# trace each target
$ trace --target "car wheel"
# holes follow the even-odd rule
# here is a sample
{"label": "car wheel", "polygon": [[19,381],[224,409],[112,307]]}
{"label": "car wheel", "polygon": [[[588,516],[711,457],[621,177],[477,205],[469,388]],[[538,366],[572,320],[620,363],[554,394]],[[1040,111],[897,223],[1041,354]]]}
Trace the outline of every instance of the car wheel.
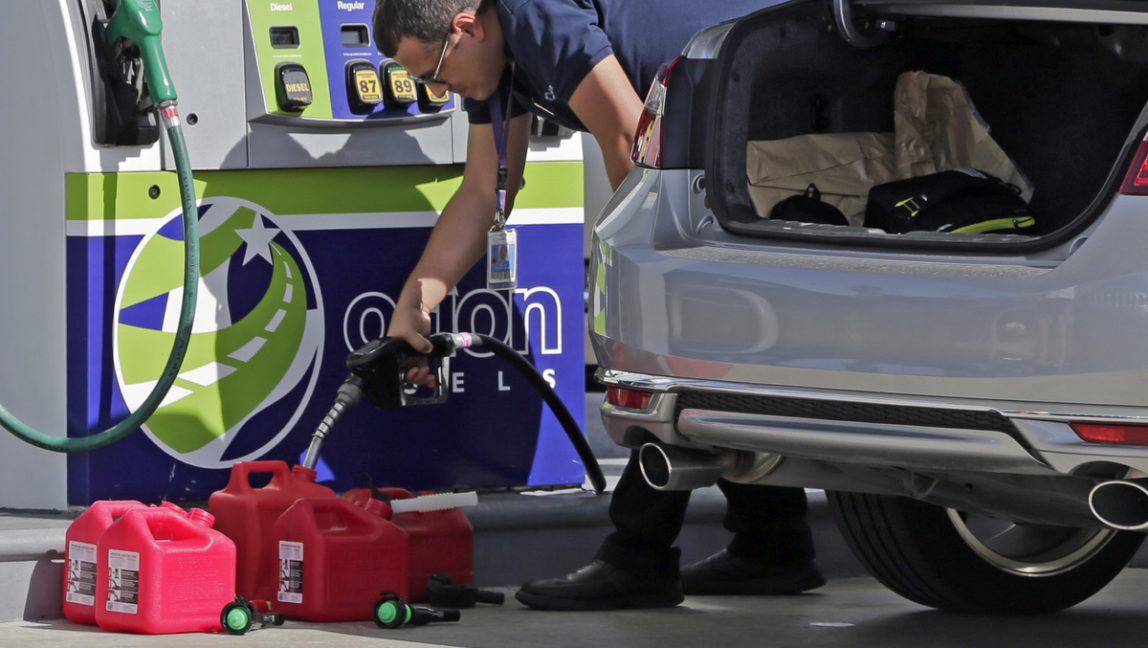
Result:
{"label": "car wheel", "polygon": [[1057,611],[1080,603],[1108,584],[1128,563],[1144,539],[1144,534],[1103,528],[1074,528],[1017,523],[978,515],[971,515],[903,497],[828,491],[827,498],[836,523],[853,552],[872,575],[890,589],[913,602],[947,611],[998,614],[1031,614]]}

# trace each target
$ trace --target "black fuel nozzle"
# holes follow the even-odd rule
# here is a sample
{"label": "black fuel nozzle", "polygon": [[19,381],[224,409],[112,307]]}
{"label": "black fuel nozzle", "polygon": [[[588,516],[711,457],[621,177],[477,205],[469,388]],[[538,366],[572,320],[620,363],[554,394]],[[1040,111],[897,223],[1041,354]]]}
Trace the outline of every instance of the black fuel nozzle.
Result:
{"label": "black fuel nozzle", "polygon": [[478,603],[486,603],[500,605],[504,603],[505,597],[503,593],[480,589],[472,584],[454,584],[448,574],[433,574],[428,582],[427,589],[427,602],[434,606],[450,608],[468,608],[473,607]]}
{"label": "black fuel nozzle", "polygon": [[[356,349],[347,357],[346,363],[351,373],[338,390],[335,403],[317,427],[302,463],[304,467],[314,469],[326,437],[345,412],[359,403],[364,393],[373,406],[380,409],[396,409],[409,405],[420,405],[442,403],[447,399],[446,379],[449,369],[449,358],[460,348],[480,345],[478,337],[467,333],[439,333],[428,336],[433,348],[428,354],[415,351],[403,338],[395,337],[376,338]],[[436,383],[430,396],[418,395],[429,388],[414,388],[406,383],[406,372],[422,358],[439,361],[435,364]]]}
{"label": "black fuel nozzle", "polygon": [[381,593],[381,598],[375,602],[373,616],[375,623],[380,627],[390,629],[397,628],[404,625],[425,625],[432,622],[450,622],[459,621],[462,615],[456,610],[442,610],[421,606],[413,606],[406,603],[401,596],[390,590]]}
{"label": "black fuel nozzle", "polygon": [[[352,352],[346,359],[346,363],[351,372],[362,380],[364,392],[373,406],[380,409],[397,409],[409,405],[437,404],[446,401],[446,380],[449,370],[449,359],[457,349],[475,345],[478,338],[465,333],[437,333],[428,337],[433,349],[428,353],[418,352],[403,339],[396,337],[384,337],[371,340]],[[425,359],[436,373],[435,385],[431,396],[421,396],[406,383],[406,372],[416,363]]]}
{"label": "black fuel nozzle", "polygon": [[404,339],[400,338],[383,337],[372,340],[351,352],[346,359],[346,364],[352,374],[360,379],[371,404],[380,409],[396,409],[402,407],[405,400],[404,389],[407,359],[416,353]]}

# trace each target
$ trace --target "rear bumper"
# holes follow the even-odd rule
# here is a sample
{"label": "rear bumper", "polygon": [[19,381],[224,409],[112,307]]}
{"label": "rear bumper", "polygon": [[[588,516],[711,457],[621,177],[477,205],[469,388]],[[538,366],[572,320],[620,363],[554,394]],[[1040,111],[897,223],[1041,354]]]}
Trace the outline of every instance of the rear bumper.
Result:
{"label": "rear bumper", "polygon": [[610,438],[622,445],[637,445],[650,434],[666,445],[700,449],[721,448],[771,453],[791,458],[860,466],[897,468],[915,472],[968,472],[1022,475],[1073,475],[1098,464],[1116,464],[1148,473],[1148,448],[1087,443],[1076,435],[1067,422],[1087,420],[1114,423],[1148,424],[1148,416],[1102,416],[1095,413],[1039,411],[1011,405],[886,396],[841,391],[762,387],[757,385],[670,377],[602,369],[598,377],[604,384],[652,391],[657,394],[648,411],[631,410],[603,402],[601,413]]}

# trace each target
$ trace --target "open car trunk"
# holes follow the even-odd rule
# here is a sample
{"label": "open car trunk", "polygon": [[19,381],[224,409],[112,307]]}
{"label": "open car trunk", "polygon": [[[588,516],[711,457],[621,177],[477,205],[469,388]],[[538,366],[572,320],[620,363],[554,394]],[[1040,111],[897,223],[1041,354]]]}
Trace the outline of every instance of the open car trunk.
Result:
{"label": "open car trunk", "polygon": [[[1129,22],[1148,20],[1148,2],[1079,3],[1085,8],[1111,5],[1125,11],[1067,11],[1054,21],[1039,12],[987,6],[983,3],[954,3],[965,10],[946,12],[940,2],[853,2],[851,26],[864,33],[863,43],[849,43],[850,30],[835,26],[834,3],[810,0],[779,5],[745,18],[731,29],[720,51],[714,101],[707,148],[709,199],[722,226],[735,233],[769,237],[818,237],[848,245],[910,246],[1016,253],[1052,247],[1082,233],[1118,190],[1145,131],[1144,109],[1148,96],[1148,26],[1100,22],[1114,19]],[[1028,208],[1036,223],[1022,233],[958,234],[929,231],[893,234],[855,222],[849,226],[797,226],[793,221],[770,219],[770,205],[753,204],[748,169],[754,163],[747,142],[775,142],[799,136],[894,132],[894,90],[905,72],[922,72],[955,81],[965,92],[995,142],[1031,186]]]}

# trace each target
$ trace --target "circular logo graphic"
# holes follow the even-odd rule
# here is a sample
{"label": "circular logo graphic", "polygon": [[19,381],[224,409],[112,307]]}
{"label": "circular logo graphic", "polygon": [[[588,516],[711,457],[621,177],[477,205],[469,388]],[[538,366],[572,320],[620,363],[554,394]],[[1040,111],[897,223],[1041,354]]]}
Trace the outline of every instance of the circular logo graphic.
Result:
{"label": "circular logo graphic", "polygon": [[[228,468],[235,462],[260,457],[290,431],[310,399],[317,378],[323,334],[322,302],[311,261],[293,233],[278,226],[274,215],[255,203],[232,197],[213,197],[200,202],[201,271],[192,336],[176,382],[143,428],[161,450],[187,464],[205,468]],[[115,372],[126,405],[133,411],[142,404],[161,375],[175,337],[183,296],[183,230],[181,208],[164,216],[155,230],[142,238],[127,264],[116,295],[113,352]]]}

